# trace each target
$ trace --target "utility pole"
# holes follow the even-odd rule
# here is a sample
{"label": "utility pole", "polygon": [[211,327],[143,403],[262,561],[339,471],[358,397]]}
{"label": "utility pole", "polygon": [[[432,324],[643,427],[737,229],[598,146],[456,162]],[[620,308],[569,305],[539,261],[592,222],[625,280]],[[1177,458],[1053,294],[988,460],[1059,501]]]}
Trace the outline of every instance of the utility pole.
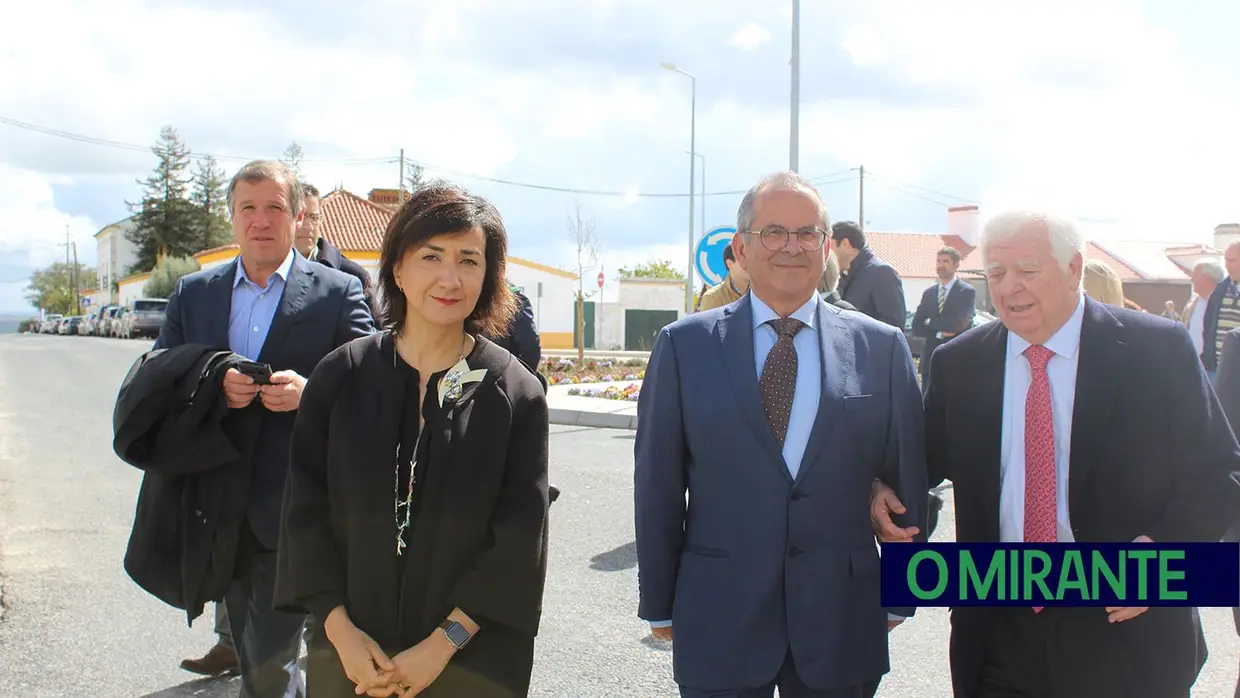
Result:
{"label": "utility pole", "polygon": [[860,166],[859,170],[860,174],[859,183],[859,203],[858,225],[863,232],[865,231],[864,202],[864,166]]}
{"label": "utility pole", "polygon": [[72,241],[68,223],[66,226],[66,242],[62,244],[65,248],[65,265],[67,290],[70,302],[72,304],[74,296],[73,291],[73,268],[70,261],[70,255],[75,252]]}
{"label": "utility pole", "polygon": [[402,147],[400,150],[400,175],[398,191],[399,191],[399,203],[403,205],[405,198],[404,200],[405,183],[404,179],[405,171],[405,152]]}
{"label": "utility pole", "polygon": [[81,294],[80,271],[76,246],[76,242],[72,242],[73,268],[72,280],[73,288],[73,299],[74,315],[80,315],[82,310],[81,305]]}
{"label": "utility pole", "polygon": [[797,172],[799,167],[799,113],[800,79],[800,0],[792,0],[791,81],[790,132],[790,171]]}

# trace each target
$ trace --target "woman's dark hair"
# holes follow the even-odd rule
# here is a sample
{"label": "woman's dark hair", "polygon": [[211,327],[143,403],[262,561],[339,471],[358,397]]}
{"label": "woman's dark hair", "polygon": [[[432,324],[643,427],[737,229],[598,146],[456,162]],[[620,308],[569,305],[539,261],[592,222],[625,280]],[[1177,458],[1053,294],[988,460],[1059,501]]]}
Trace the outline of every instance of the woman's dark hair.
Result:
{"label": "woman's dark hair", "polygon": [[437,180],[418,188],[391,220],[385,232],[380,259],[379,284],[382,295],[381,312],[386,327],[397,331],[404,325],[408,300],[395,281],[395,268],[410,250],[418,248],[434,237],[466,232],[476,227],[483,231],[485,242],[485,272],[480,294],[475,308],[465,322],[466,331],[496,338],[506,336],[517,310],[516,299],[506,283],[507,233],[499,212],[490,202],[454,184]]}

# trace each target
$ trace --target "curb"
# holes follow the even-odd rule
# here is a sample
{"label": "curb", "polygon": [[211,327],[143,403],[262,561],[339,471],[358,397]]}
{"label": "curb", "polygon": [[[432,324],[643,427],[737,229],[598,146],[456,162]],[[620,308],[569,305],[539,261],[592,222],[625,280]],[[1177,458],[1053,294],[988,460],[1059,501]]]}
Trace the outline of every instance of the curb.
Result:
{"label": "curb", "polygon": [[550,423],[558,425],[635,430],[637,426],[637,415],[551,408],[549,412]]}

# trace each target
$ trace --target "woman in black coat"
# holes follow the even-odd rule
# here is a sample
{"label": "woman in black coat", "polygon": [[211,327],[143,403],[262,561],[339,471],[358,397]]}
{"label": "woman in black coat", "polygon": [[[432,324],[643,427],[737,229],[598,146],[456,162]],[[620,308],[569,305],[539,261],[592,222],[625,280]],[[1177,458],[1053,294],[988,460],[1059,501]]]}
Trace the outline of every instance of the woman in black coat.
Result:
{"label": "woman in black coat", "polygon": [[309,379],[296,420],[284,509],[275,602],[279,609],[312,613],[323,629],[312,638],[307,671],[307,698],[351,697],[357,688],[374,696],[472,697],[527,696],[546,573],[548,489],[548,407],[539,379],[508,352],[484,337],[509,324],[517,306],[505,281],[506,233],[498,212],[488,202],[452,185],[432,184],[418,190],[393,219],[385,233],[379,278],[387,330],[349,343],[324,358]]}

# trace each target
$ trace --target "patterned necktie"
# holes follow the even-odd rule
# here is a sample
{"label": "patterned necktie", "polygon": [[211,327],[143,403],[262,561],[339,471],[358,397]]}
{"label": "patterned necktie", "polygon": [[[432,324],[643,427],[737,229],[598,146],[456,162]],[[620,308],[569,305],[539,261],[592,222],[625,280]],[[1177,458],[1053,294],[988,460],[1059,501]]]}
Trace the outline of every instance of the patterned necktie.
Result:
{"label": "patterned necktie", "polygon": [[[1041,345],[1032,345],[1025,352],[1031,368],[1031,380],[1026,399],[1025,430],[1025,471],[1024,542],[1050,543],[1057,542],[1057,523],[1055,443],[1053,427],[1051,395],[1047,371],[1047,365],[1054,352]],[[1034,612],[1040,612],[1043,608],[1035,605]]]}
{"label": "patterned necktie", "polygon": [[804,324],[799,320],[789,317],[769,321],[777,334],[777,341],[766,358],[759,383],[762,398],[767,417],[776,440],[782,446],[786,435],[797,376],[797,357],[793,341],[796,334]]}
{"label": "patterned necktie", "polygon": [[944,311],[946,296],[947,295],[945,286],[939,283],[938,292],[938,311],[940,314]]}

